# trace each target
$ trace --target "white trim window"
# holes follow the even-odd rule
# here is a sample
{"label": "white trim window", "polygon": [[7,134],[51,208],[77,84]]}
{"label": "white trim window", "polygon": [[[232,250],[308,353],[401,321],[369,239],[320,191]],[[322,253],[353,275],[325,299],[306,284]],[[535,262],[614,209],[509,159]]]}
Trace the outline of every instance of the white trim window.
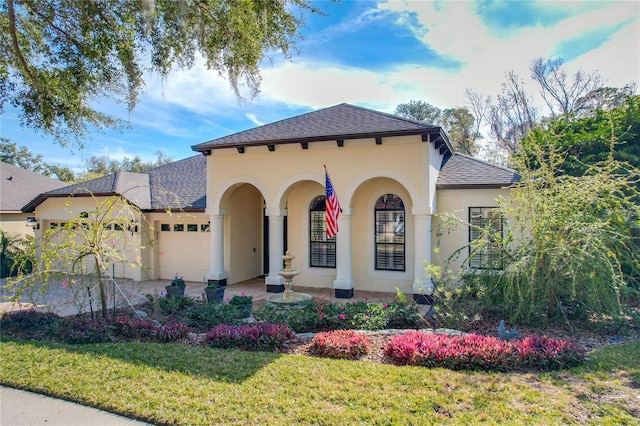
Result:
{"label": "white trim window", "polygon": [[313,198],[309,208],[309,267],[332,268],[336,268],[336,236],[329,238],[327,237],[325,211],[325,196],[324,195]]}
{"label": "white trim window", "polygon": [[398,271],[406,271],[405,228],[405,211],[404,204],[401,198],[393,194],[385,194],[378,199],[375,205],[375,270]]}
{"label": "white trim window", "polygon": [[503,219],[499,210],[495,207],[469,207],[469,267],[476,269],[503,269],[500,254],[501,250],[493,236],[497,234],[503,237]]}

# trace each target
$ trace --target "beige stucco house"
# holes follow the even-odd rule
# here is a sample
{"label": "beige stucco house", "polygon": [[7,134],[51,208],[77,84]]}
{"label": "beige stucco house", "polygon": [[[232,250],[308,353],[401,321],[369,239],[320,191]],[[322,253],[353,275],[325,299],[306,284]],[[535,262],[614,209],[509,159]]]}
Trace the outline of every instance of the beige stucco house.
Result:
{"label": "beige stucco house", "polygon": [[[282,254],[288,250],[296,257],[292,265],[301,273],[295,278],[296,285],[333,288],[337,297],[352,297],[355,289],[394,292],[396,287],[419,297],[426,290],[417,282],[424,278],[424,261],[437,263],[448,254],[469,244],[470,233],[464,228],[441,241],[438,259],[432,255],[437,240],[431,229],[438,223],[437,212],[454,212],[467,221],[496,206],[498,197],[508,194],[508,187],[519,179],[515,172],[455,153],[442,128],[348,104],[340,104],[192,146],[199,155],[143,173],[120,173],[40,195],[24,208],[35,209],[37,220],[45,227],[71,214],[77,214],[90,206],[74,206],[88,191],[97,196],[122,194],[142,209],[145,218],[132,218],[134,223],[153,223],[153,231],[137,230],[139,244],[146,249],[129,248],[132,256],[140,256],[143,266],[124,273],[135,279],[171,279],[177,273],[192,281],[208,281],[224,285],[264,276],[267,292],[283,291],[283,280],[277,273],[282,267]],[[336,237],[327,238],[324,214],[325,165],[341,206]],[[69,193],[75,194],[72,206],[64,206]]]}

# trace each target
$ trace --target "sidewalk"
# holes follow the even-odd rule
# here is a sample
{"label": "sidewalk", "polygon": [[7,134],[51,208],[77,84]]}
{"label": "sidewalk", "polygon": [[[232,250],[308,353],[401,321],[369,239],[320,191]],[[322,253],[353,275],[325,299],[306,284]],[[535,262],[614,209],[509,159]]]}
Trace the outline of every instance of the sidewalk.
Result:
{"label": "sidewalk", "polygon": [[0,425],[5,426],[40,425],[57,426],[84,426],[88,425],[97,426],[124,426],[149,425],[149,424],[75,403],[50,397],[43,395],[7,387],[0,386]]}

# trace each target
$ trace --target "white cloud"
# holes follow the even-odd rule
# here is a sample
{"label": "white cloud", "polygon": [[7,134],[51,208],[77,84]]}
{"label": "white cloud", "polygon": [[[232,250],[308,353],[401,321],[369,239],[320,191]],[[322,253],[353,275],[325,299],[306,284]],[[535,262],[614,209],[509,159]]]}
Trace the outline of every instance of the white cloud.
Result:
{"label": "white cloud", "polygon": [[258,126],[261,126],[265,124],[265,123],[259,120],[254,113],[245,113],[246,117],[252,122]]}

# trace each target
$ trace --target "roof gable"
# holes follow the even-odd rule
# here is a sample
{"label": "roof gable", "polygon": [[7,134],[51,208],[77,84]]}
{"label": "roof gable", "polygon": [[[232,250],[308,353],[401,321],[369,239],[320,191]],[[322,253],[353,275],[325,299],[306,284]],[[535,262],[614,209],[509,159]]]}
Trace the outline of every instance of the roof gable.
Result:
{"label": "roof gable", "polygon": [[0,211],[5,212],[20,212],[22,207],[42,192],[66,186],[66,183],[4,162],[0,162]]}
{"label": "roof gable", "polygon": [[248,146],[291,143],[372,137],[426,134],[439,136],[449,144],[440,127],[377,111],[353,105],[344,103],[334,106],[314,111],[229,135],[193,146],[192,149],[207,154],[213,149]]}

